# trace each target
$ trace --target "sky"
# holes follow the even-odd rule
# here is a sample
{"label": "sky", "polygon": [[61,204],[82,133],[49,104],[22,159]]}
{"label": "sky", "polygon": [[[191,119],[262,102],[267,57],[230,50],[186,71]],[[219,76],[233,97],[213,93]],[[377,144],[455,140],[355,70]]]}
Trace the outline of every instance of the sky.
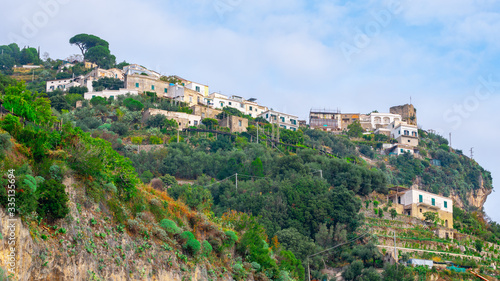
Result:
{"label": "sky", "polygon": [[[176,75],[210,86],[210,91],[258,99],[260,104],[307,119],[311,108],[339,109],[343,112],[368,113],[374,110],[387,113],[390,107],[411,102],[417,109],[418,124],[424,129],[433,129],[447,138],[452,133],[452,146],[469,155],[472,147],[474,160],[492,173],[494,187],[499,183],[500,174],[498,140],[500,136],[499,123],[496,113],[500,104],[500,2],[492,0],[389,0],[385,1],[297,0],[195,0],[191,1],[149,0],[138,1],[126,0],[26,0],[22,1],[4,1],[0,10],[0,45],[16,42],[21,46],[40,46],[42,54],[46,52],[54,59],[63,59],[81,51],[68,43],[69,39],[79,33],[94,34],[108,41],[112,52],[119,62],[137,63],[166,75]],[[485,212],[494,220],[500,223],[500,192],[492,192],[485,205]]]}

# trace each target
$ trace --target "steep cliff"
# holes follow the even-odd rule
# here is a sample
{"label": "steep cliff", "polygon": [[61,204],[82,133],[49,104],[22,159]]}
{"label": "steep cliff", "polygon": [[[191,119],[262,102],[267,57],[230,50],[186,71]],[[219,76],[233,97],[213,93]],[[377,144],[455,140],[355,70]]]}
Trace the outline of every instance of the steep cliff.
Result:
{"label": "steep cliff", "polygon": [[[233,280],[226,268],[231,269],[231,252],[219,259],[215,257],[206,257],[188,258],[176,242],[166,237],[159,238],[146,236],[123,229],[120,225],[112,222],[113,218],[105,204],[93,204],[86,200],[85,191],[80,183],[71,178],[65,178],[64,183],[70,198],[69,206],[71,211],[67,218],[50,225],[31,222],[15,217],[15,232],[14,236],[16,256],[14,276],[21,280],[189,280]],[[0,247],[0,265],[6,271],[12,266],[8,263],[11,245],[8,245],[11,222],[4,208],[0,208],[0,230],[4,237]],[[210,234],[222,231],[219,226],[212,224],[201,215],[187,212],[200,220],[205,219],[197,234],[208,239]],[[143,220],[153,219],[150,214],[144,213]],[[218,265],[212,264],[218,260]],[[146,225],[152,222],[145,221]],[[172,201],[172,205],[178,204]]]}

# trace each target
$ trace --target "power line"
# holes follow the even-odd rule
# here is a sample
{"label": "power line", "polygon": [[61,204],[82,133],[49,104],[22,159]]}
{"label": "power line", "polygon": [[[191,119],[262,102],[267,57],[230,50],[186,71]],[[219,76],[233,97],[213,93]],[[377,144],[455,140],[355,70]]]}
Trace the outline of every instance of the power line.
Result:
{"label": "power line", "polygon": [[310,269],[309,258],[326,252],[334,249],[341,246],[355,241],[360,239],[370,233],[369,231],[363,234],[348,241],[334,246],[325,250],[319,252],[314,254],[307,257],[308,265],[308,280],[310,281]]}

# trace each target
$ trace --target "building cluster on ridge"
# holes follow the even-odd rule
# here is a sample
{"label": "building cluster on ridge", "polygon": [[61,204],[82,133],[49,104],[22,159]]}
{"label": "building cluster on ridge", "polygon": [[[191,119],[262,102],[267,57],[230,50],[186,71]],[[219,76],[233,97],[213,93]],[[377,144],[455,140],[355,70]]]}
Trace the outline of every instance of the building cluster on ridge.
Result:
{"label": "building cluster on ridge", "polygon": [[[260,117],[285,129],[295,131],[299,130],[299,121],[297,116],[272,110],[265,106],[258,104],[255,98],[245,99],[237,95],[227,96],[216,92],[210,93],[209,86],[191,81],[177,76],[171,76],[173,81],[167,81],[158,73],[136,64],[125,66],[123,70],[114,68],[109,70],[101,69],[92,64],[86,66],[94,69],[86,75],[72,78],[47,81],[46,91],[50,92],[59,89],[66,92],[71,86],[86,86],[89,90],[83,97],[88,100],[94,97],[113,98],[122,95],[138,95],[147,92],[154,92],[158,97],[170,99],[177,102],[185,103],[193,110],[193,114],[181,114],[177,112],[170,112],[163,110],[149,109],[144,112],[143,121],[152,115],[161,114],[178,121],[180,130],[201,124],[201,120],[205,118],[214,118],[226,107],[237,109],[243,114],[255,118]],[[94,91],[91,83],[105,77],[119,79],[124,81],[125,88],[117,90]],[[222,120],[223,124],[230,128],[232,132],[243,132],[247,130],[248,124],[248,119],[235,116],[230,116],[228,120]]]}
{"label": "building cluster on ridge", "polygon": [[[300,120],[295,115],[279,112],[257,103],[257,99],[251,98],[247,100],[237,95],[228,96],[215,92],[210,93],[209,86],[188,80],[178,76],[171,76],[167,79],[159,73],[136,64],[124,66],[123,70],[115,68],[106,70],[99,68],[94,64],[86,62],[85,67],[93,69],[87,75],[72,78],[47,81],[46,91],[50,92],[59,89],[66,92],[71,86],[86,86],[89,90],[83,97],[88,100],[94,97],[113,98],[122,95],[137,95],[152,92],[158,97],[167,99],[188,105],[192,109],[192,113],[178,112],[149,108],[143,112],[142,122],[146,122],[151,116],[160,114],[176,121],[179,125],[179,130],[202,124],[202,120],[206,118],[215,118],[221,114],[223,108],[228,107],[239,110],[242,114],[255,118],[260,117],[271,123],[276,124],[281,128],[296,131],[302,126],[307,126],[306,121]],[[312,109],[309,115],[309,122],[308,126],[312,129],[335,133],[345,132],[351,124],[358,122],[365,134],[386,135],[388,141],[382,145],[381,153],[388,155],[400,155],[406,153],[414,154],[418,153],[419,137],[417,123],[416,110],[412,104],[391,107],[388,113],[380,113],[375,111],[368,114],[352,113],[343,113],[338,110]],[[398,213],[424,219],[424,212],[436,212],[446,229],[453,227],[453,199],[412,188],[395,187],[391,189],[389,200],[393,201]],[[227,116],[218,122],[220,126],[227,127],[233,132],[245,132],[249,124],[248,119],[236,116]],[[102,78],[111,78],[118,79],[124,82],[124,89],[95,91],[91,83]],[[438,236],[447,237],[452,236],[452,232],[445,230]],[[72,65],[62,65],[68,67]]]}

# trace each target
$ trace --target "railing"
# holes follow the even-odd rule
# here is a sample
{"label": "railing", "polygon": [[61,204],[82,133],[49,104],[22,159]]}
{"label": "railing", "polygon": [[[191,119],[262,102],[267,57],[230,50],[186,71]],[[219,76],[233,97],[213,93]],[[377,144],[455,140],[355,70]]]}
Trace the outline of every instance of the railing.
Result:
{"label": "railing", "polygon": [[434,202],[434,203],[433,205],[431,200],[424,200],[426,199],[423,200],[418,202],[418,204],[429,205],[427,206],[434,207],[440,209],[442,205],[440,203]]}

